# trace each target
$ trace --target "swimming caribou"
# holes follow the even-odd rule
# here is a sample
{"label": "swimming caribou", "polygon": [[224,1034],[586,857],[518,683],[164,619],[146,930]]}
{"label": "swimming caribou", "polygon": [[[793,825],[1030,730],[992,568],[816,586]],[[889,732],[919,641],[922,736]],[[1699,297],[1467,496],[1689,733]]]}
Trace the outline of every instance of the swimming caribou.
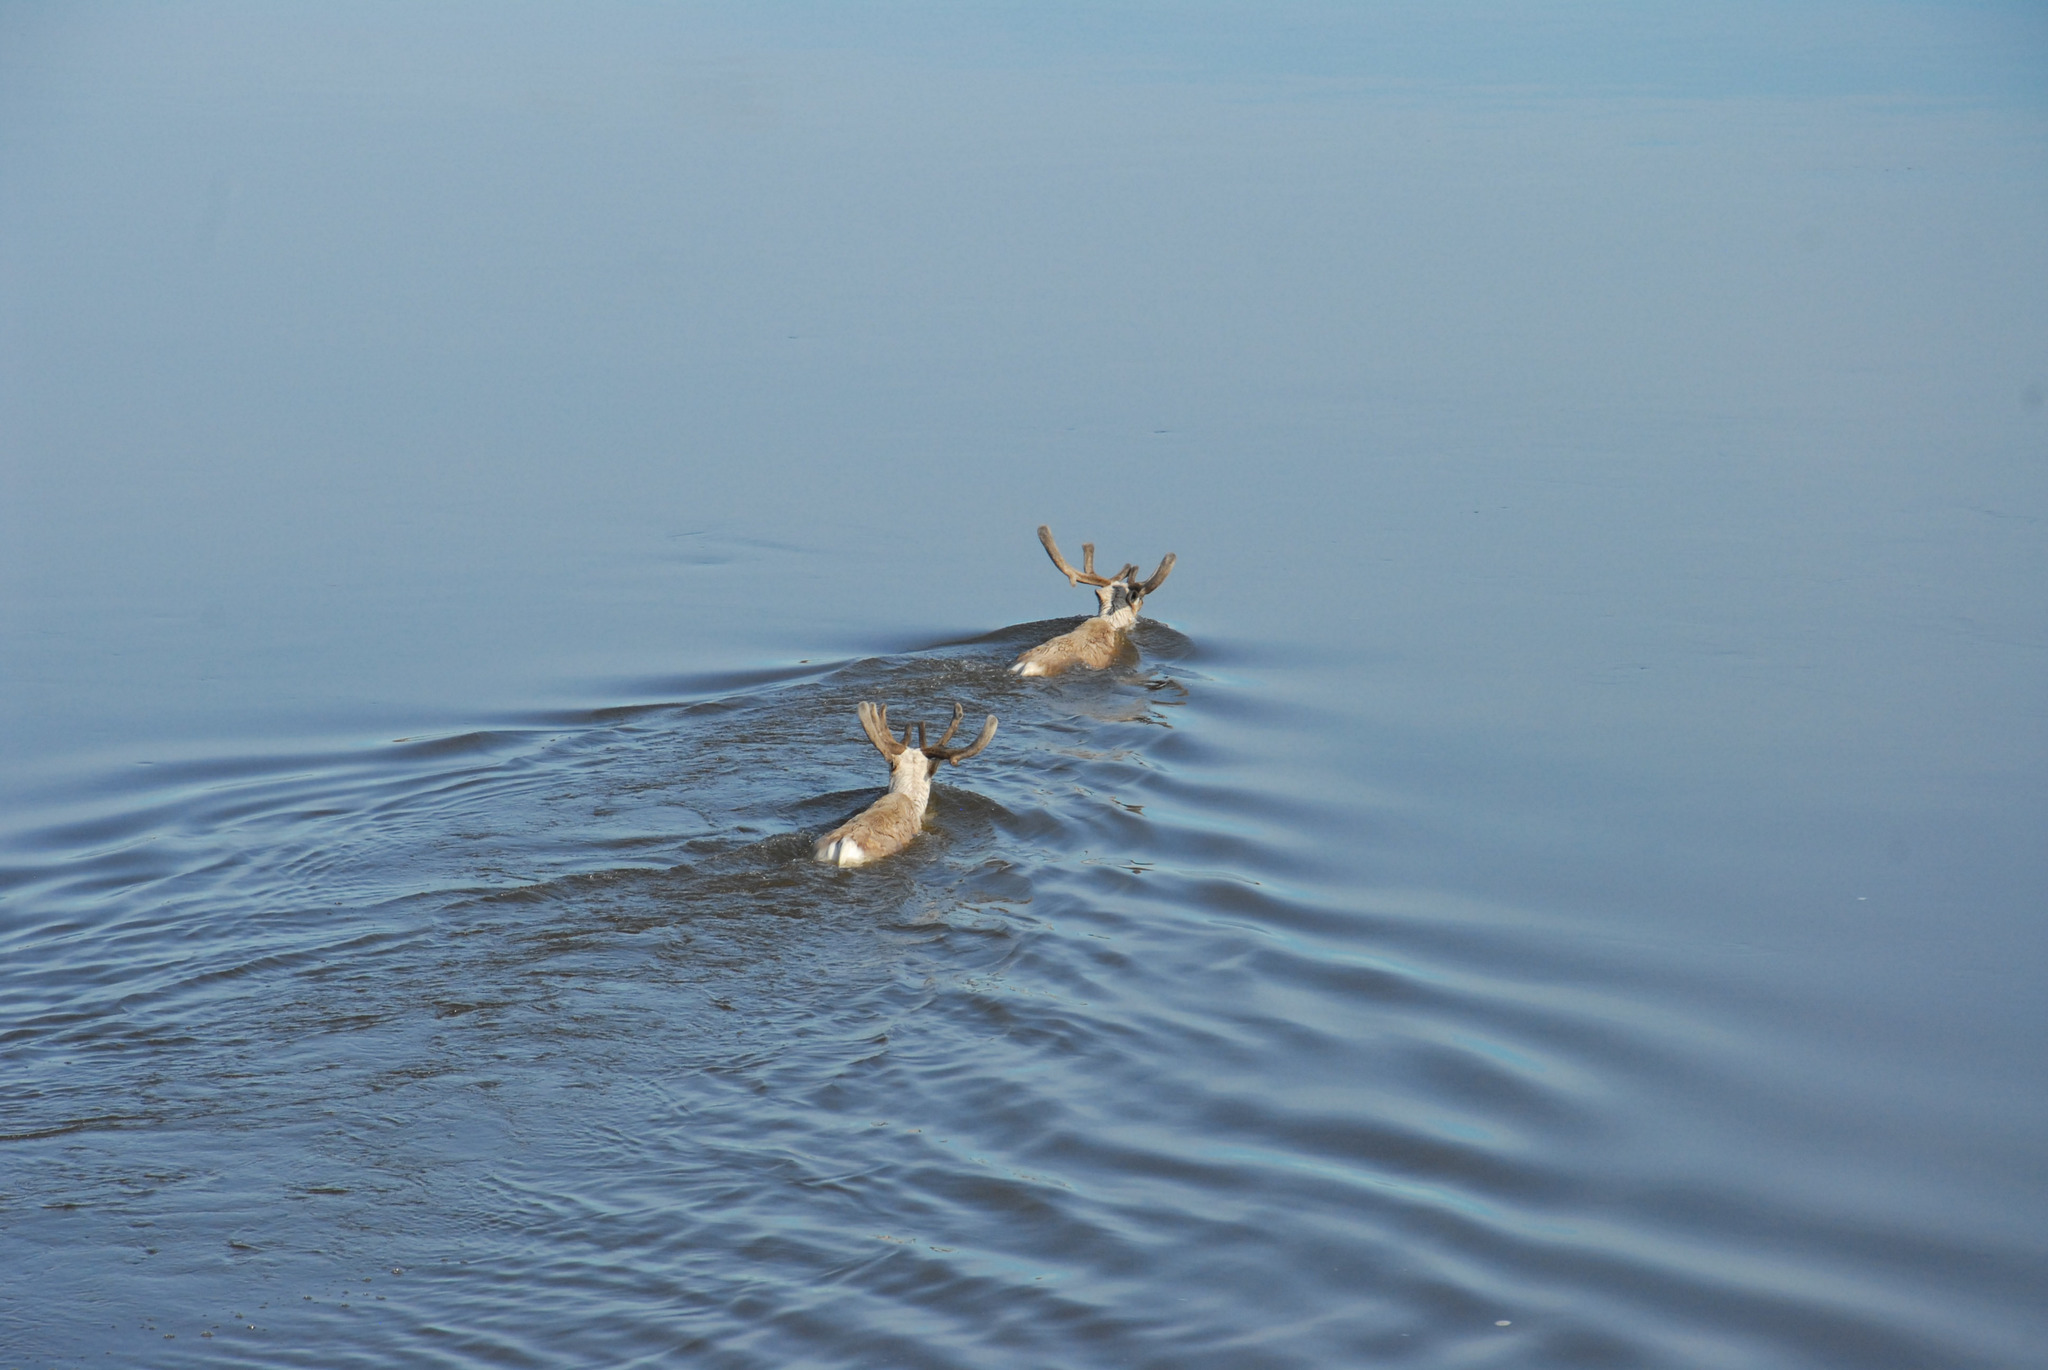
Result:
{"label": "swimming caribou", "polygon": [[[967,747],[953,748],[946,746],[963,719],[964,709],[956,702],[951,723],[936,744],[925,745],[924,724],[905,725],[901,741],[891,736],[885,707],[862,701],[856,710],[866,736],[887,759],[891,774],[889,791],[862,812],[817,840],[815,860],[844,867],[861,865],[891,855],[909,844],[918,835],[929,801],[931,777],[942,762],[957,764],[980,753],[998,731],[995,715],[989,715],[975,740]],[[919,739],[917,747],[909,745],[913,726]]]}
{"label": "swimming caribou", "polygon": [[1100,605],[1099,613],[1074,629],[1022,653],[1008,669],[1022,676],[1046,676],[1058,674],[1076,665],[1099,669],[1110,666],[1125,649],[1128,631],[1136,621],[1145,597],[1165,582],[1177,559],[1175,553],[1168,553],[1152,576],[1144,582],[1137,581],[1138,564],[1128,563],[1112,577],[1103,577],[1094,571],[1094,544],[1083,544],[1083,568],[1077,571],[1063,558],[1047,525],[1038,527],[1038,536],[1057,569],[1072,583],[1093,586]]}

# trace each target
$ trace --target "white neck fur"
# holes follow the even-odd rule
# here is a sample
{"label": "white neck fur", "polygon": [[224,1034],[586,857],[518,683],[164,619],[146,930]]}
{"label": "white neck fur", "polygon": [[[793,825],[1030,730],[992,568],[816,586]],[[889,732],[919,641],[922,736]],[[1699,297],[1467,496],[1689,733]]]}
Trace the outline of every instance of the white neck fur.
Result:
{"label": "white neck fur", "polygon": [[928,807],[931,775],[938,763],[928,758],[918,748],[908,747],[890,761],[891,773],[889,793],[906,795],[911,801],[920,819]]}
{"label": "white neck fur", "polygon": [[1120,630],[1128,630],[1138,619],[1137,604],[1130,599],[1127,588],[1117,582],[1107,586],[1094,587],[1099,603],[1098,617],[1108,621],[1111,627]]}

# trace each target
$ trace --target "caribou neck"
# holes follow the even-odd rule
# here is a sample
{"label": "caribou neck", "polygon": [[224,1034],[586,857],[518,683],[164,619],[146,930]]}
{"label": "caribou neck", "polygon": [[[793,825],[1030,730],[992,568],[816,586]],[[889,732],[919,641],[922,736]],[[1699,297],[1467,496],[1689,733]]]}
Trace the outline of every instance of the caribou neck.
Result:
{"label": "caribou neck", "polygon": [[918,750],[910,747],[891,761],[890,793],[904,795],[910,800],[920,819],[928,807],[932,773],[936,766]]}

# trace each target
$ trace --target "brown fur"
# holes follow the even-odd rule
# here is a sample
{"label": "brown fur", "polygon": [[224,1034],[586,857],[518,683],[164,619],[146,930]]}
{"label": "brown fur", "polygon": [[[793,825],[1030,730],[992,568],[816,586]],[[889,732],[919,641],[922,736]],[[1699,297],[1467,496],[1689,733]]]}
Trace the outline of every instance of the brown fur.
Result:
{"label": "brown fur", "polygon": [[1086,620],[1072,630],[1026,651],[1018,657],[1012,669],[1016,674],[1053,676],[1077,666],[1102,670],[1136,655],[1125,632],[1108,618],[1097,617]]}
{"label": "brown fur", "polygon": [[1037,535],[1056,568],[1073,584],[1092,587],[1099,603],[1099,615],[1065,634],[1022,652],[1009,668],[1012,673],[1027,676],[1054,676],[1079,665],[1096,670],[1136,660],[1136,651],[1127,638],[1129,629],[1136,623],[1146,595],[1159,588],[1174,567],[1176,556],[1168,552],[1151,578],[1139,582],[1137,564],[1127,563],[1113,577],[1095,573],[1095,545],[1083,544],[1083,567],[1077,570],[1063,557],[1048,526],[1040,525]]}
{"label": "brown fur", "polygon": [[822,837],[816,845],[821,859],[830,859],[824,855],[836,843],[849,838],[860,850],[860,857],[855,861],[838,860],[836,864],[861,864],[894,854],[915,839],[922,829],[923,810],[908,793],[892,792],[883,796],[861,813]]}
{"label": "brown fur", "polygon": [[[908,726],[901,741],[889,734],[886,710],[864,701],[857,709],[864,732],[889,763],[891,774],[889,791],[857,816],[818,839],[814,852],[817,861],[844,866],[861,865],[894,854],[918,837],[929,800],[931,778],[940,764],[950,761],[956,764],[978,754],[992,740],[998,723],[991,714],[974,742],[966,747],[948,747],[965,711],[956,703],[951,723],[935,745],[910,747]],[[918,738],[923,742],[923,724],[918,725]]]}

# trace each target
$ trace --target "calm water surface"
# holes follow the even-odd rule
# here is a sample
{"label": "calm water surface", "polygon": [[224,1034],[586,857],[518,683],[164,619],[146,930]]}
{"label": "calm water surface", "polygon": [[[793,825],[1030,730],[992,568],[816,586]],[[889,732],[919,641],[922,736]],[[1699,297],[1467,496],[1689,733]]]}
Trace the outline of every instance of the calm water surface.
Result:
{"label": "calm water surface", "polygon": [[[1649,17],[1626,7],[1041,11],[780,7],[745,23],[697,9],[10,8],[0,27],[0,1367],[246,1365],[1991,1367],[2048,1364],[2048,1104],[2041,1049],[2048,971],[2048,25],[2029,6],[1808,6]],[[996,712],[996,743],[943,780],[917,846],[859,872],[815,867],[808,845],[886,778],[853,713],[867,698],[909,719]],[[1002,668],[1090,605],[1038,552],[1037,522],[1117,563],[1180,554],[1128,669],[1027,683]]]}

